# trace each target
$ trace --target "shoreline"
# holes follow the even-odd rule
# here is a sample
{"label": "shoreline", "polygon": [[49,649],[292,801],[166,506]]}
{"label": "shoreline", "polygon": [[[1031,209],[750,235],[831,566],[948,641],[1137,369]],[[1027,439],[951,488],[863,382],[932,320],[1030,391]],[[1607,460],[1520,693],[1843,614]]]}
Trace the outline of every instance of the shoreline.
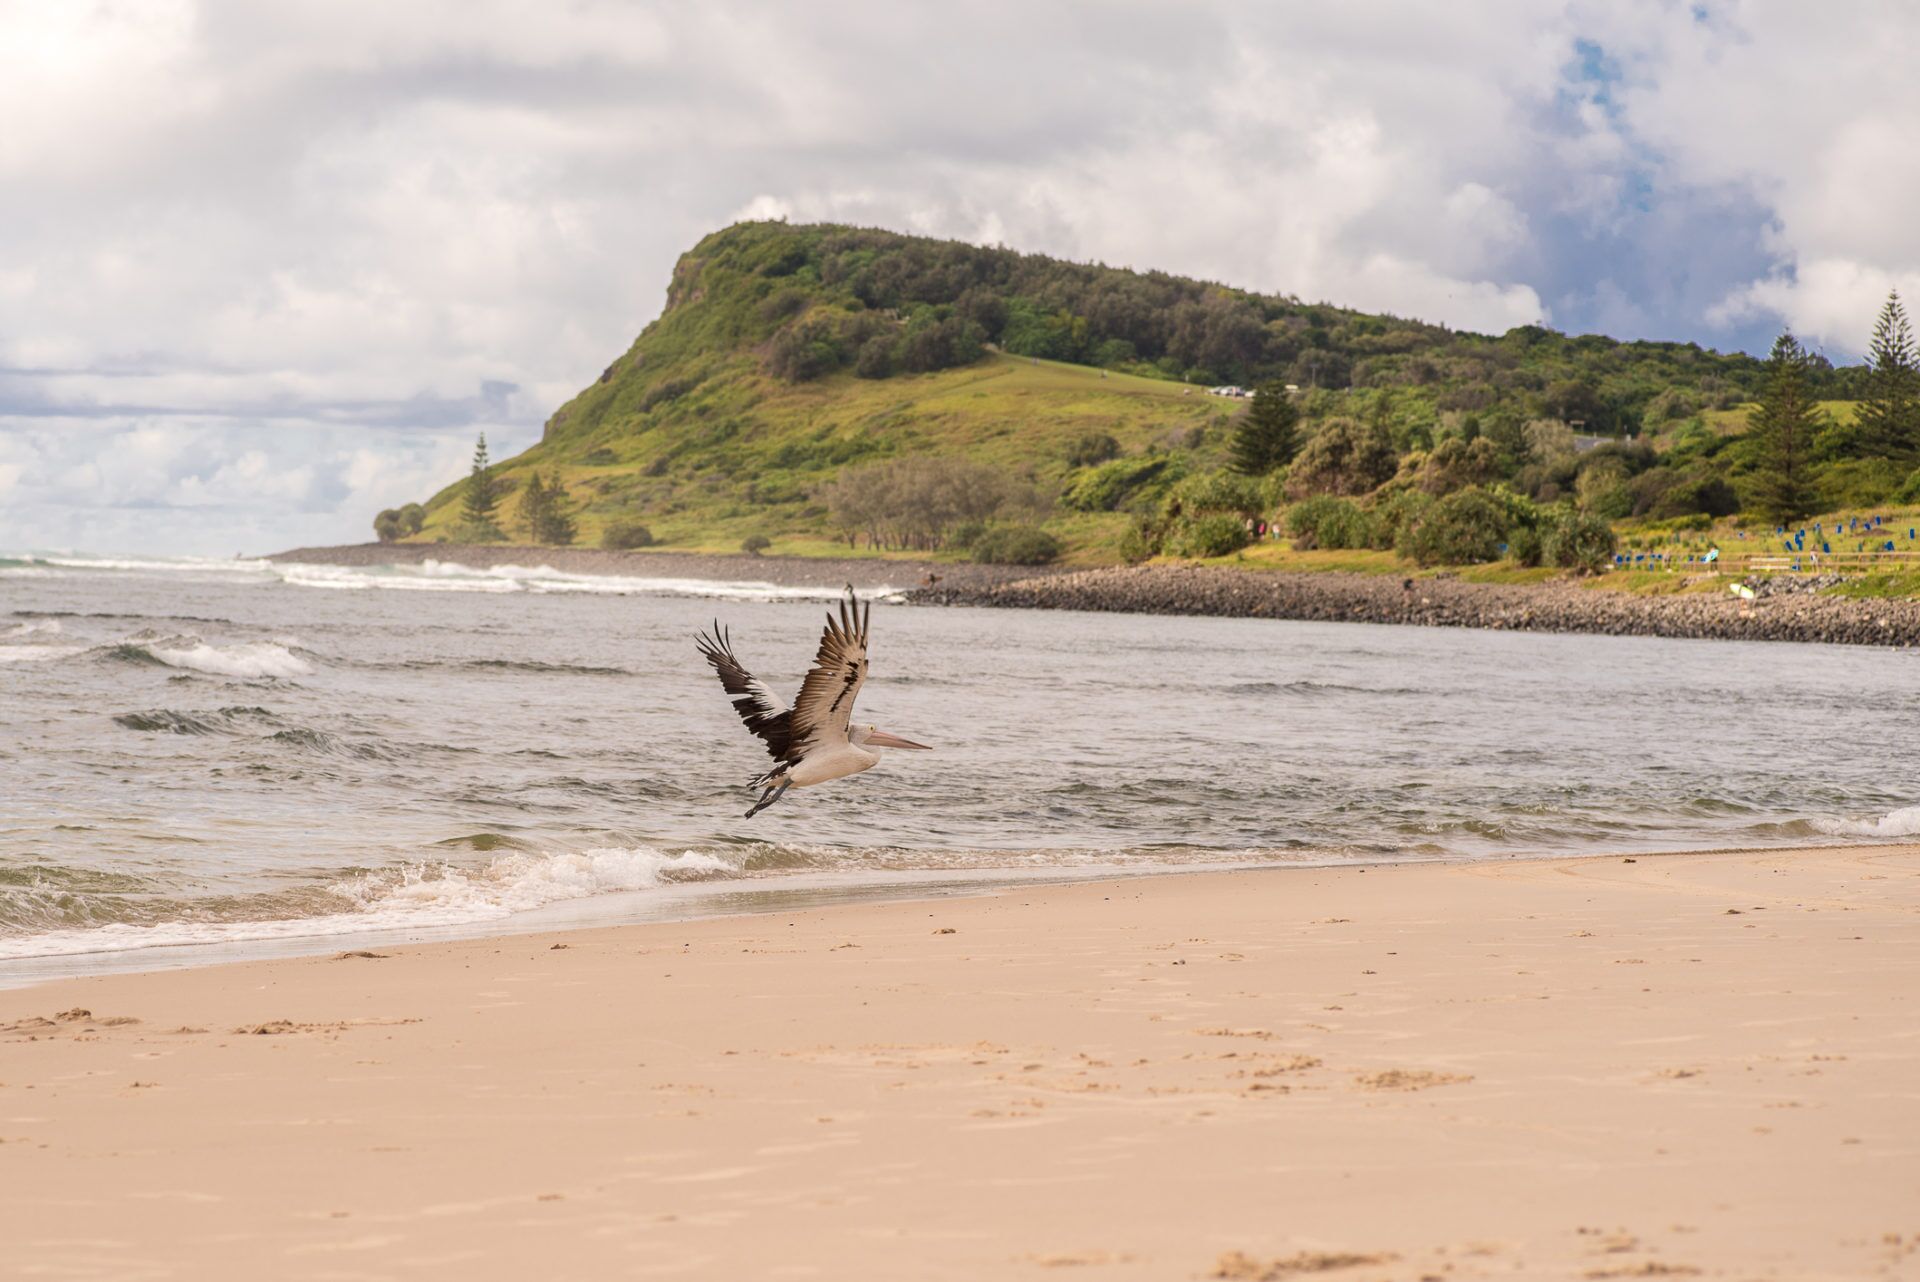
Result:
{"label": "shoreline", "polygon": [[1164,564],[1090,570],[985,585],[944,585],[907,594],[918,604],[1274,619],[1690,639],[1776,641],[1907,647],[1920,646],[1920,601],[1897,599],[1864,600],[1791,592],[1763,595],[1752,601],[1696,593],[1643,596],[1585,588],[1568,581],[1526,585],[1474,583],[1447,577],[1418,578],[1328,571],[1311,573],[1255,571],[1216,566]]}
{"label": "shoreline", "polygon": [[1875,847],[1886,842],[1863,837],[1856,845],[1826,835],[1809,845],[1719,846],[1666,849],[1614,848],[1586,852],[1492,856],[1448,855],[1167,864],[1131,867],[1117,863],[1072,869],[1009,866],[979,869],[923,869],[874,880],[851,881],[828,875],[787,874],[769,878],[675,883],[554,902],[500,917],[426,924],[374,924],[338,932],[322,929],[329,917],[302,918],[317,929],[230,939],[170,941],[135,947],[0,957],[0,995],[66,982],[298,960],[362,948],[412,947],[564,935],[582,931],[676,926],[863,905],[916,905],[1021,892],[1042,887],[1122,883],[1166,877],[1422,867],[1481,867],[1623,859],[1630,862],[1668,858],[1750,856]]}
{"label": "shoreline", "polygon": [[665,552],[614,552],[596,549],[420,544],[368,544],[291,550],[264,559],[361,566],[445,561],[474,568],[531,563],[574,573],[765,581],[781,586],[831,586],[849,582],[864,591],[886,586],[902,592],[910,604],[1450,627],[1601,635],[1920,647],[1920,600],[1847,598],[1792,591],[1769,592],[1752,601],[1696,593],[1638,596],[1589,588],[1569,581],[1527,585],[1472,583],[1455,578],[1253,570],[1206,565],[1161,564],[1081,570],[861,558],[829,559]]}
{"label": "shoreline", "polygon": [[1032,578],[1047,571],[1035,568],[897,559],[758,556],[742,553],[699,553],[540,546],[371,543],[367,544],[291,549],[259,558],[267,561],[362,567],[422,564],[430,560],[483,570],[501,565],[544,566],[566,573],[629,577],[686,578],[728,582],[763,581],[782,587],[835,587],[849,582],[863,591],[884,587],[904,591],[924,582],[929,574],[938,575],[941,581],[977,587]]}
{"label": "shoreline", "polygon": [[0,993],[0,1164],[19,1191],[0,1213],[15,1268],[74,1276],[597,1276],[1044,1277],[1281,1279],[1323,1270],[1342,1278],[1897,1277],[1920,1261],[1910,1190],[1920,1181],[1920,1041],[1911,1033],[1920,977],[1920,844],[1207,873],[1006,889],[990,895],[354,950],[337,955],[77,980]]}

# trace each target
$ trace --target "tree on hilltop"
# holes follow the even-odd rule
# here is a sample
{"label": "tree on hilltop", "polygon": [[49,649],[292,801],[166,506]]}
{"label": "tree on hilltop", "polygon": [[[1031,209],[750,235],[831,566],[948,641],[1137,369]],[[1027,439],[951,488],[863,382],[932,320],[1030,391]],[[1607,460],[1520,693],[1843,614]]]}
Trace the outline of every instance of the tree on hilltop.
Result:
{"label": "tree on hilltop", "polygon": [[1785,524],[1809,515],[1816,507],[1811,474],[1812,444],[1822,419],[1808,389],[1808,355],[1790,332],[1783,332],[1775,341],[1767,363],[1767,380],[1763,395],[1749,422],[1759,450],[1759,471],[1754,490],[1755,505],[1767,519]]}
{"label": "tree on hilltop", "polygon": [[1291,462],[1298,448],[1298,410],[1283,383],[1274,380],[1258,388],[1250,408],[1238,423],[1229,447],[1230,465],[1233,470],[1249,476],[1265,475]]}
{"label": "tree on hilltop", "polygon": [[482,432],[478,438],[471,469],[463,497],[463,517],[472,537],[497,539],[502,536],[495,516],[501,487],[492,474],[485,436]]}
{"label": "tree on hilltop", "polygon": [[1897,291],[1891,291],[1877,318],[1868,355],[1867,390],[1856,411],[1855,434],[1862,452],[1906,463],[1920,458],[1920,367],[1911,330]]}

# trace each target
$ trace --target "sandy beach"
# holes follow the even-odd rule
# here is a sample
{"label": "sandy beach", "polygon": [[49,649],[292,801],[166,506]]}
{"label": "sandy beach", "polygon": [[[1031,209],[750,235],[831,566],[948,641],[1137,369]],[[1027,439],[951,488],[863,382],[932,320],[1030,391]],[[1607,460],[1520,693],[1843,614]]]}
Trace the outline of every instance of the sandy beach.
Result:
{"label": "sandy beach", "polygon": [[1920,1277],[1920,845],[1499,863],[1210,873],[1013,890],[988,896],[451,943],[64,982],[0,993],[0,1274],[59,1278],[1297,1278]]}

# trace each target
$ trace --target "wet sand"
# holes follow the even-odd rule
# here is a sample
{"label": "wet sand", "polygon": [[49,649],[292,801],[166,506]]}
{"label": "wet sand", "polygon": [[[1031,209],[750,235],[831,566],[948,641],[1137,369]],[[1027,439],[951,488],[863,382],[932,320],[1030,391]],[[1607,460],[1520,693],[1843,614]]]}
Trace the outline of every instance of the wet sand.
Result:
{"label": "wet sand", "polygon": [[1012,890],[995,896],[423,945],[354,954],[59,982],[0,995],[0,1273],[71,1278],[424,1278],[629,1277],[887,1279],[1897,1278],[1920,1274],[1920,845],[1484,864],[1232,872]]}

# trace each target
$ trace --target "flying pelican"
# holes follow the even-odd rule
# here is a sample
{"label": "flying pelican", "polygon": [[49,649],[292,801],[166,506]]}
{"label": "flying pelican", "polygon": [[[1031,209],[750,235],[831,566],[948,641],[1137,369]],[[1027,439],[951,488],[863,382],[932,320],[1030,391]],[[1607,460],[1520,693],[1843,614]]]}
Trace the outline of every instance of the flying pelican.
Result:
{"label": "flying pelican", "polygon": [[867,650],[870,603],[863,609],[849,585],[847,600],[840,604],[837,621],[830,612],[812,669],[806,674],[792,709],[788,709],[735,657],[728,632],[715,620],[712,633],[700,632],[696,644],[713,668],[749,731],[763,740],[777,766],[749,782],[765,790],[746,815],[748,819],[779,800],[789,787],[815,785],[870,769],[880,761],[880,748],[929,750],[926,746],[877,729],[874,725],[849,726],[853,705],[868,672]]}

